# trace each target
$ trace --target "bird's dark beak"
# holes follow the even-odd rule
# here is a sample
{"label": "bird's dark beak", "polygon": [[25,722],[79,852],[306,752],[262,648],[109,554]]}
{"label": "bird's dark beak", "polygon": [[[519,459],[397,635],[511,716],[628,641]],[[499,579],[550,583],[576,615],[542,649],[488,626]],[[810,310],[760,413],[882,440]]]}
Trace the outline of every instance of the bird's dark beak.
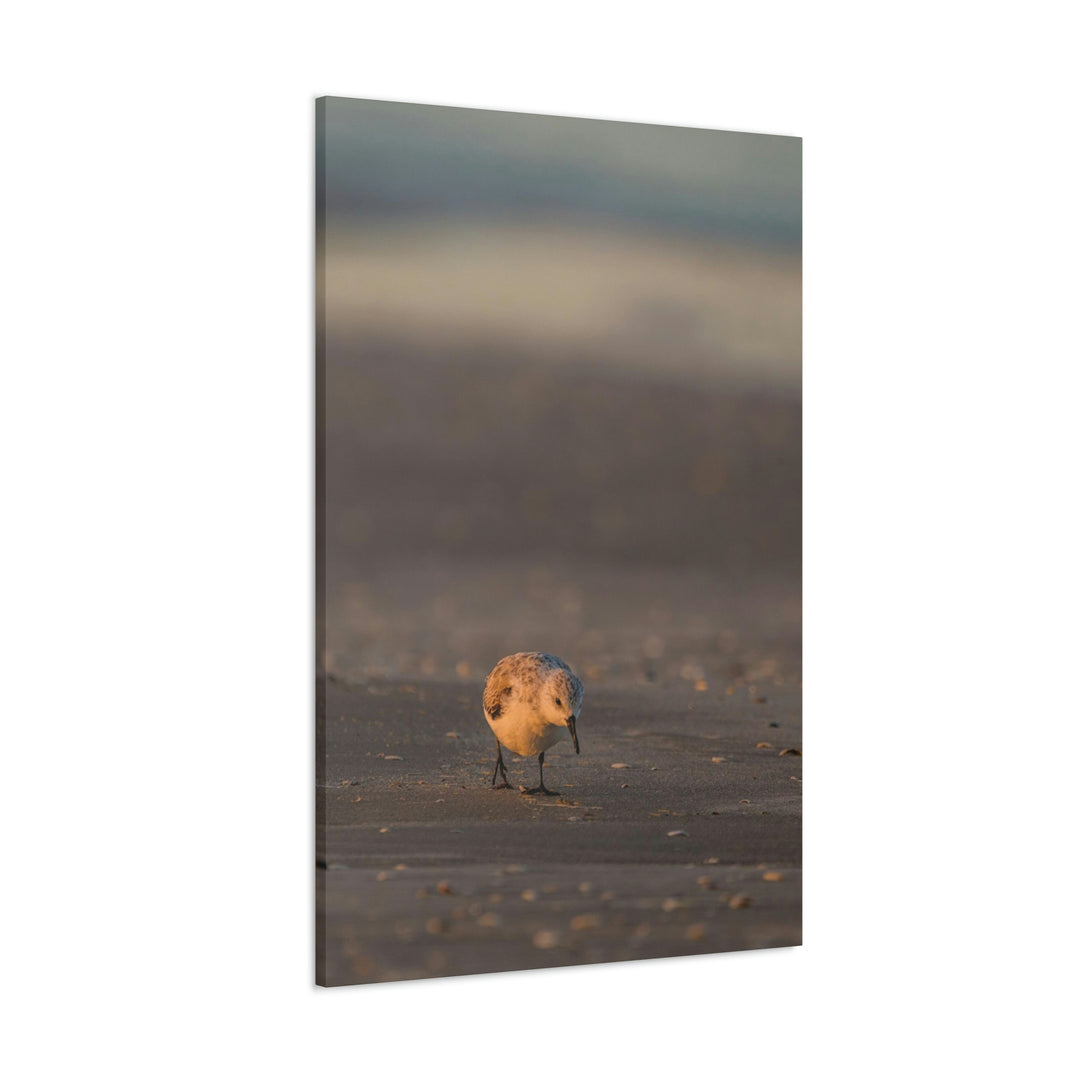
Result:
{"label": "bird's dark beak", "polygon": [[575,751],[575,753],[580,754],[580,751],[578,739],[576,732],[576,717],[572,715],[567,719],[567,727],[571,735]]}

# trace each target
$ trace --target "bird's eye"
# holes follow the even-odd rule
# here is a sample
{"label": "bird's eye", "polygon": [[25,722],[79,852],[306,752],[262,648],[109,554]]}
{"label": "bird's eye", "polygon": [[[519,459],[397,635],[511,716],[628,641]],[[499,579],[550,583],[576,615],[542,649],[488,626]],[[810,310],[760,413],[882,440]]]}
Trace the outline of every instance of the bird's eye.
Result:
{"label": "bird's eye", "polygon": [[562,702],[560,698],[556,697],[555,702],[556,700],[556,705],[560,707],[562,706]]}

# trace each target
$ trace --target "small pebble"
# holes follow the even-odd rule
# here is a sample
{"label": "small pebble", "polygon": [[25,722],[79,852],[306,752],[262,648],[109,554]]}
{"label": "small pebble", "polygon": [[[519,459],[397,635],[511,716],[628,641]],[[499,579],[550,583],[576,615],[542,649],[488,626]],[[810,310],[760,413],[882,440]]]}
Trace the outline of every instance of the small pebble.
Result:
{"label": "small pebble", "polygon": [[427,920],[425,924],[425,928],[428,933],[432,935],[436,935],[446,933],[449,928],[448,922],[444,919],[438,917],[434,917]]}
{"label": "small pebble", "polygon": [[388,761],[400,761],[404,760],[402,756],[396,755],[385,755],[384,758]]}
{"label": "small pebble", "polygon": [[482,927],[489,928],[494,928],[502,925],[502,921],[501,916],[493,912],[489,912],[480,916],[477,920],[477,924]]}
{"label": "small pebble", "polygon": [[672,830],[667,833],[668,838],[679,837],[688,837],[689,835],[686,830],[679,829],[677,830]]}
{"label": "small pebble", "polygon": [[562,936],[559,932],[551,930],[540,930],[533,935],[532,942],[534,946],[539,949],[547,949],[556,947],[561,944]]}
{"label": "small pebble", "polygon": [[615,893],[609,890],[607,890],[600,894],[599,899],[604,902],[609,902],[615,900]]}
{"label": "small pebble", "polygon": [[783,873],[776,871],[769,871],[763,874],[763,880],[770,882],[778,882],[783,880]]}
{"label": "small pebble", "polygon": [[460,738],[460,734],[455,731],[450,731],[445,733],[445,737],[450,738],[456,739]]}
{"label": "small pebble", "polygon": [[583,914],[575,916],[571,921],[570,928],[574,931],[579,931],[598,928],[600,925],[600,920],[598,916],[594,914]]}
{"label": "small pebble", "polygon": [[686,939],[692,941],[702,941],[706,936],[706,928],[704,923],[696,923],[687,927],[685,934]]}
{"label": "small pebble", "polygon": [[450,895],[454,892],[448,881],[440,881],[436,887],[438,892],[443,895]]}
{"label": "small pebble", "polygon": [[381,871],[377,873],[375,881],[380,882],[384,882],[389,879],[390,875],[385,871]]}
{"label": "small pebble", "polygon": [[521,892],[521,899],[531,903],[536,900],[538,896],[537,892],[532,889],[527,889]]}
{"label": "small pebble", "polygon": [[612,763],[610,767],[613,769],[626,769],[630,767],[627,763],[617,762],[616,763]]}
{"label": "small pebble", "polygon": [[779,756],[802,756],[801,751],[795,748],[784,748],[779,752]]}
{"label": "small pebble", "polygon": [[591,892],[592,888],[592,884],[589,882],[581,882],[578,887],[578,891],[584,894]]}
{"label": "small pebble", "polygon": [[682,905],[678,899],[674,898],[667,898],[662,902],[661,907],[664,912],[669,913],[680,908]]}
{"label": "small pebble", "polygon": [[728,902],[729,908],[736,909],[748,907],[752,904],[752,898],[748,895],[739,893],[732,896]]}
{"label": "small pebble", "polygon": [[771,743],[766,741],[756,743],[756,748],[763,749],[772,749],[773,747]]}

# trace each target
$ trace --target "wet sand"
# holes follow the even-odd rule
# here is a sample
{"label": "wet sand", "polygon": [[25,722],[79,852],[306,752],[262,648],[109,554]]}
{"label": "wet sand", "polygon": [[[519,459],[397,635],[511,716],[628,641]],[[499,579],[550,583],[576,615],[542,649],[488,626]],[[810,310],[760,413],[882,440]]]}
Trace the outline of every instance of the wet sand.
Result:
{"label": "wet sand", "polygon": [[[626,365],[618,349],[561,352],[519,339],[425,346],[398,334],[353,334],[338,327],[326,336],[320,439],[318,653],[323,689],[318,711],[318,979],[326,986],[792,945],[800,943],[801,757],[781,750],[801,750],[801,408],[797,387],[736,380],[718,356],[716,377],[694,376],[672,358],[670,334],[651,372]],[[490,788],[495,746],[480,709],[483,678],[500,657],[516,650],[549,650],[568,661],[586,685],[579,758],[564,744],[549,752],[544,780],[563,795],[554,800]],[[535,786],[537,762],[510,760],[511,783]]]}
{"label": "wet sand", "polygon": [[[317,883],[323,951],[317,955],[317,982],[329,986],[796,945],[801,942],[801,689],[788,683],[640,686],[589,684],[579,729],[582,753],[575,757],[568,743],[556,745],[546,756],[545,783],[562,794],[555,799],[490,788],[495,745],[480,712],[481,681],[345,683],[327,678],[324,718],[319,721],[319,761],[326,763],[317,793]],[[536,785],[537,761],[510,757],[507,763],[513,785]]]}

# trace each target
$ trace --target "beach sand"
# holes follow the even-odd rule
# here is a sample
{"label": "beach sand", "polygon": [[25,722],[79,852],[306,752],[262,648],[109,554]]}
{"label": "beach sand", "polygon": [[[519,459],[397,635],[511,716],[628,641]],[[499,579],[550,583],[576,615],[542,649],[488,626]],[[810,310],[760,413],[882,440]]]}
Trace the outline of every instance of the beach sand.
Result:
{"label": "beach sand", "polygon": [[[625,364],[619,349],[587,353],[517,340],[424,344],[407,337],[338,330],[328,333],[320,426],[317,799],[318,981],[336,985],[792,945],[801,941],[801,756],[780,751],[801,750],[801,407],[797,383],[743,382],[723,365],[709,378],[680,363],[669,334],[652,371]],[[564,797],[552,799],[490,789],[495,743],[480,710],[484,678],[500,657],[520,649],[552,652],[568,662],[585,684],[580,757],[565,743],[549,751],[544,779]],[[507,760],[513,785],[535,786],[537,761]]]}
{"label": "beach sand", "polygon": [[[545,779],[562,797],[539,797],[490,788],[495,743],[480,712],[481,679],[456,683],[371,681],[362,685],[326,680],[325,718],[319,721],[320,758],[328,763],[317,793],[317,881],[323,950],[317,957],[317,982],[329,986],[796,945],[801,943],[801,736],[799,687],[770,681],[761,685],[589,686],[579,728],[581,756],[561,742],[546,756]],[[536,784],[536,760],[507,758],[512,785]]]}

